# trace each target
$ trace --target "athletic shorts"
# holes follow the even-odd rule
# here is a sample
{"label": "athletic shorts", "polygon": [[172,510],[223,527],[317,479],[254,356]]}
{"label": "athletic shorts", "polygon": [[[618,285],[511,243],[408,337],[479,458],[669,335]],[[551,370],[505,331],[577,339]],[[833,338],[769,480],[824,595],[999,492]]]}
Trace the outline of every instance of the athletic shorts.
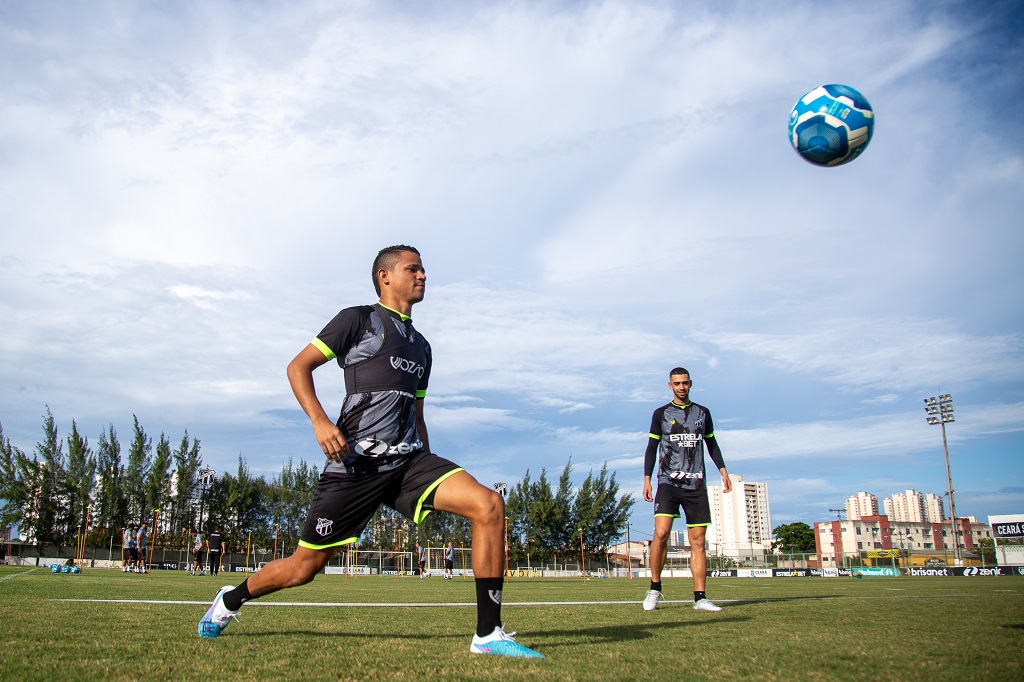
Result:
{"label": "athletic shorts", "polygon": [[697,490],[688,490],[668,484],[659,484],[656,492],[654,512],[655,516],[669,516],[675,518],[680,518],[680,507],[682,507],[688,527],[710,525],[712,521],[707,489],[703,487]]}
{"label": "athletic shorts", "polygon": [[128,549],[129,555],[129,559],[132,561],[137,561],[139,556],[138,553],[138,549],[134,547]]}
{"label": "athletic shorts", "polygon": [[195,550],[194,553],[194,562],[198,564],[202,563],[203,555],[203,550]]}
{"label": "athletic shorts", "polygon": [[445,569],[451,570],[453,567],[453,560],[447,559],[446,559],[444,563]]}
{"label": "athletic shorts", "polygon": [[318,550],[352,543],[357,540],[379,507],[384,504],[418,524],[433,510],[433,499],[437,486],[447,478],[463,469],[450,461],[433,454],[421,453],[410,457],[406,464],[385,472],[324,473],[320,477],[300,538],[299,546]]}

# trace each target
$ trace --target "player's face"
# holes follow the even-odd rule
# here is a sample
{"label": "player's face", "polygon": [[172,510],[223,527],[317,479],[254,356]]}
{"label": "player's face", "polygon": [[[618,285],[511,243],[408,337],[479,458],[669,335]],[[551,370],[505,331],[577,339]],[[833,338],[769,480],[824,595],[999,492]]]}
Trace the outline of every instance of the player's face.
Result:
{"label": "player's face", "polygon": [[405,251],[401,252],[393,270],[387,272],[382,279],[382,283],[387,283],[389,289],[393,296],[410,303],[416,303],[423,300],[425,293],[425,284],[426,276],[420,256],[412,252]]}
{"label": "player's face", "polygon": [[675,401],[681,404],[688,403],[688,394],[691,387],[692,383],[688,374],[678,374],[670,376],[669,386],[673,393]]}

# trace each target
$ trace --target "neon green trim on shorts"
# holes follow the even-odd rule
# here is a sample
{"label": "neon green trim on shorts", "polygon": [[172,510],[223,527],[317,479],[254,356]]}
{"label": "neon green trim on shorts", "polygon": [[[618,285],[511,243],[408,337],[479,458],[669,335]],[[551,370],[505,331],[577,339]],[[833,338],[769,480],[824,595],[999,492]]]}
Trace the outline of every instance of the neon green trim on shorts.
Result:
{"label": "neon green trim on shorts", "polygon": [[299,546],[314,550],[322,550],[330,548],[353,543],[357,541],[358,537],[352,537],[336,542],[323,545],[317,545],[301,540],[298,543]]}
{"label": "neon green trim on shorts", "polygon": [[310,343],[322,352],[327,359],[327,360],[331,360],[337,357],[335,353],[325,344],[318,338],[314,338]]}
{"label": "neon green trim on shorts", "polygon": [[687,528],[700,527],[707,527],[713,524],[709,523],[700,523],[698,524],[686,524]]}
{"label": "neon green trim on shorts", "polygon": [[422,510],[422,505],[429,494],[433,491],[445,480],[456,473],[464,471],[464,468],[457,468],[445,474],[432,483],[423,493],[417,502],[413,519],[416,524],[420,524],[429,514],[431,510]]}
{"label": "neon green trim on shorts", "polygon": [[680,518],[680,514],[657,513],[653,516],[658,517]]}

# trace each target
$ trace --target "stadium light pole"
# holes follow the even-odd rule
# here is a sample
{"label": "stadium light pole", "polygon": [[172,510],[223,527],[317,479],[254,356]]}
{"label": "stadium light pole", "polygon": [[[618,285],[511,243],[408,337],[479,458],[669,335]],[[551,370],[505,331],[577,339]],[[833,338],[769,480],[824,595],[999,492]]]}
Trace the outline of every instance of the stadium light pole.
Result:
{"label": "stadium light pole", "polygon": [[944,453],[953,540],[953,550],[955,566],[963,565],[959,544],[958,522],[954,498],[954,489],[952,484],[946,430],[946,423],[951,423],[955,421],[953,404],[951,394],[947,393],[925,398],[924,399],[928,425],[937,425],[941,426]]}

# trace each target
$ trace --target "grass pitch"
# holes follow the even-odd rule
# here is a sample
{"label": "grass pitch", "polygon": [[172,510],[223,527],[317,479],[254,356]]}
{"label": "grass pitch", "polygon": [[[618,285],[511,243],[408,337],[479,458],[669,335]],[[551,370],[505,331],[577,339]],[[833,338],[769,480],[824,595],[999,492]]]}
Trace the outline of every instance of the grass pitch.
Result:
{"label": "grass pitch", "polygon": [[748,679],[767,680],[1015,680],[1024,678],[1024,578],[838,578],[708,579],[708,594],[725,608],[719,613],[696,612],[691,609],[692,583],[687,579],[665,580],[665,602],[653,613],[639,607],[648,582],[636,579],[513,579],[506,587],[503,614],[507,630],[518,630],[520,641],[546,655],[544,660],[522,660],[470,655],[468,649],[475,622],[473,581],[384,577],[319,576],[312,584],[268,596],[247,605],[219,639],[202,640],[195,627],[220,585],[240,583],[241,575],[189,576],[185,572],[160,571],[148,576],[91,568],[79,575],[53,574],[41,568],[0,567],[0,678],[15,680],[92,679],[281,679],[400,680],[419,679],[558,680],[571,679],[616,680]]}

